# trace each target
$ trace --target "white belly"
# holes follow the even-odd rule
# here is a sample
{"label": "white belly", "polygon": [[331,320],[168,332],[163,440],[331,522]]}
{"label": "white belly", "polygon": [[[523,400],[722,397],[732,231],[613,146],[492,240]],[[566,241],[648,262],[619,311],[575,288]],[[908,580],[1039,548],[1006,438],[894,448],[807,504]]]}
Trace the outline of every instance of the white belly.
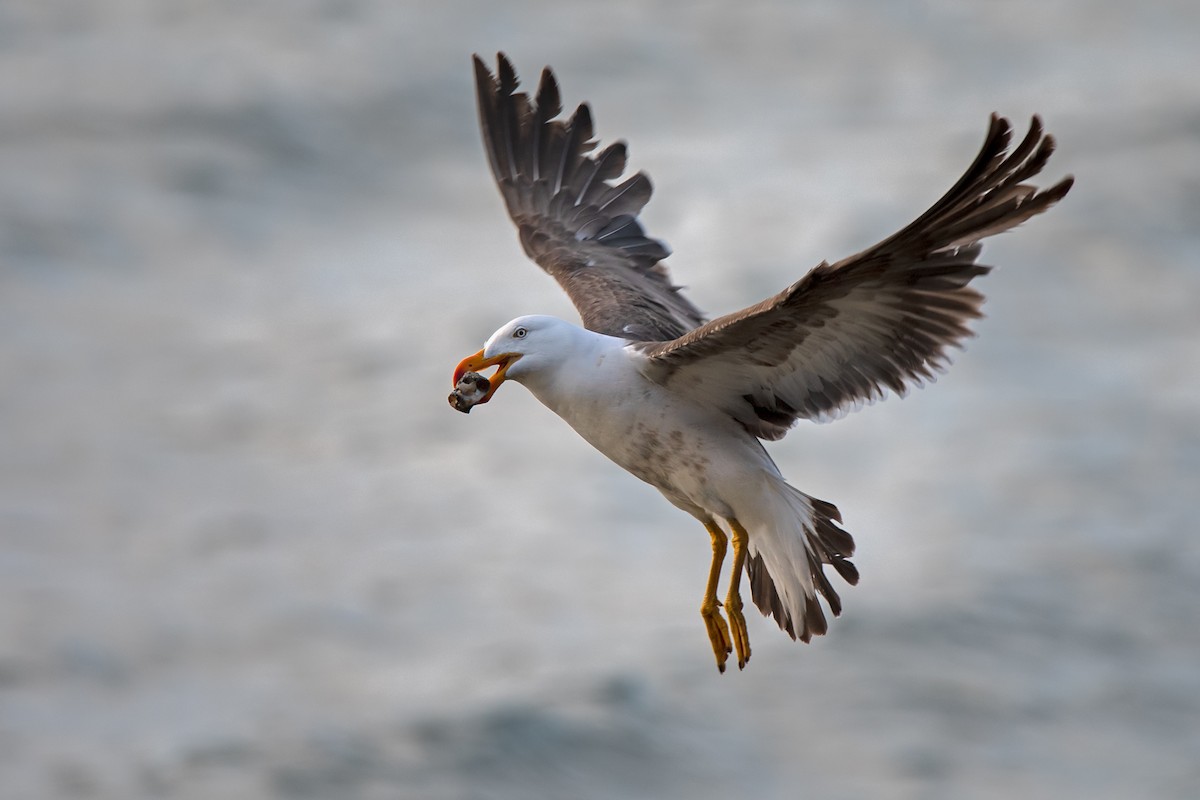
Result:
{"label": "white belly", "polygon": [[731,516],[738,485],[755,481],[763,469],[779,474],[761,445],[734,420],[719,410],[707,408],[645,380],[642,376],[619,368],[598,375],[589,372],[590,385],[553,386],[529,386],[541,402],[561,417],[596,449],[638,478],[658,488],[673,504],[697,516]]}

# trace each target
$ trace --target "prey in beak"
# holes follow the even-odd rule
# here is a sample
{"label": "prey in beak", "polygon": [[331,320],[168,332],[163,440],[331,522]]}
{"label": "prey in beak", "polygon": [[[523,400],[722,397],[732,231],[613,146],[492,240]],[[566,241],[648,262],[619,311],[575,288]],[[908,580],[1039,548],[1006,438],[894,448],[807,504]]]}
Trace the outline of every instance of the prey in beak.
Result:
{"label": "prey in beak", "polygon": [[[474,406],[488,402],[498,387],[505,379],[505,374],[511,365],[520,358],[520,354],[502,354],[487,359],[482,350],[460,362],[454,373],[454,389],[450,394],[448,400],[452,407],[464,413],[469,413]],[[498,365],[497,371],[489,378],[479,373],[479,370]]]}

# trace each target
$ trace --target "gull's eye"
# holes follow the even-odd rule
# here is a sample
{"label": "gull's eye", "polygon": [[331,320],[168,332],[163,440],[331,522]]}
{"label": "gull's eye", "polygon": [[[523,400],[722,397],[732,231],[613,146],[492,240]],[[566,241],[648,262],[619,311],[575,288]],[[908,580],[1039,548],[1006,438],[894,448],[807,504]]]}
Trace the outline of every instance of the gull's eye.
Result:
{"label": "gull's eye", "polygon": [[512,337],[516,339],[521,339],[525,337],[528,332],[526,328],[522,327],[518,327],[512,332]]}

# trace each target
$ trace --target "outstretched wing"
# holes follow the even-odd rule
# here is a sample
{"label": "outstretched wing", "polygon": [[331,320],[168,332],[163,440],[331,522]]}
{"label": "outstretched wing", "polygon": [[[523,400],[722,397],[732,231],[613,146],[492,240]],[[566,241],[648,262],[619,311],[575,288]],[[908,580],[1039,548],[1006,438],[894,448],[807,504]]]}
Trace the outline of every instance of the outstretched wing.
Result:
{"label": "outstretched wing", "polygon": [[1070,176],[1043,192],[1023,182],[1040,173],[1055,146],[1036,116],[1025,139],[1008,153],[1011,130],[1008,121],[993,114],[983,147],[972,165],[946,195],[906,228],[869,249],[832,265],[824,262],[781,293],[747,309],[716,319],[672,341],[636,345],[647,358],[640,367],[650,379],[708,399],[728,412],[759,438],[780,439],[798,418],[826,418],[883,397],[887,388],[900,395],[948,364],[948,349],[969,336],[968,321],[979,316],[983,297],[967,284],[991,268],[976,263],[983,238],[1002,232],[1048,209],[1065,195],[1074,181]]}
{"label": "outstretched wing", "polygon": [[495,77],[478,56],[474,57],[479,114],[485,149],[494,175],[525,252],[564,288],[589,330],[633,340],[658,341],[675,338],[703,323],[705,317],[671,283],[665,266],[658,263],[670,253],[665,244],[646,235],[637,218],[652,193],[650,181],[641,171],[615,184],[626,168],[626,145],[619,141],[590,156],[595,146],[590,109],[581,104],[568,120],[557,119],[562,109],[557,81],[549,68],[543,70],[535,101],[517,91],[518,79],[510,61],[501,52]]}

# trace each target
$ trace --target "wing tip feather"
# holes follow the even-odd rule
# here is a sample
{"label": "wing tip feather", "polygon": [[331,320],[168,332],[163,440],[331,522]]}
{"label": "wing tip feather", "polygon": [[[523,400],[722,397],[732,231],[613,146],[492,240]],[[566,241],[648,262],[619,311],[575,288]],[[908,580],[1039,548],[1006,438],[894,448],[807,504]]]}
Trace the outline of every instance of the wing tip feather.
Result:
{"label": "wing tip feather", "polygon": [[[671,253],[665,242],[647,236],[640,225],[597,241],[594,233],[606,230],[614,219],[626,214],[636,218],[653,193],[653,184],[642,171],[622,181],[629,149],[622,139],[597,153],[591,105],[581,102],[564,120],[560,87],[552,69],[543,68],[534,97],[518,92],[520,77],[508,56],[499,51],[494,75],[481,55],[473,54],[481,126],[486,154],[510,216],[518,227],[524,251],[567,290],[589,329],[616,335],[632,322],[638,330],[654,331],[652,338],[673,338],[704,322],[704,315],[677,290],[660,262]],[[595,288],[598,280],[606,293],[621,301],[599,302],[587,287]],[[592,272],[587,281],[577,281],[578,272]]]}

